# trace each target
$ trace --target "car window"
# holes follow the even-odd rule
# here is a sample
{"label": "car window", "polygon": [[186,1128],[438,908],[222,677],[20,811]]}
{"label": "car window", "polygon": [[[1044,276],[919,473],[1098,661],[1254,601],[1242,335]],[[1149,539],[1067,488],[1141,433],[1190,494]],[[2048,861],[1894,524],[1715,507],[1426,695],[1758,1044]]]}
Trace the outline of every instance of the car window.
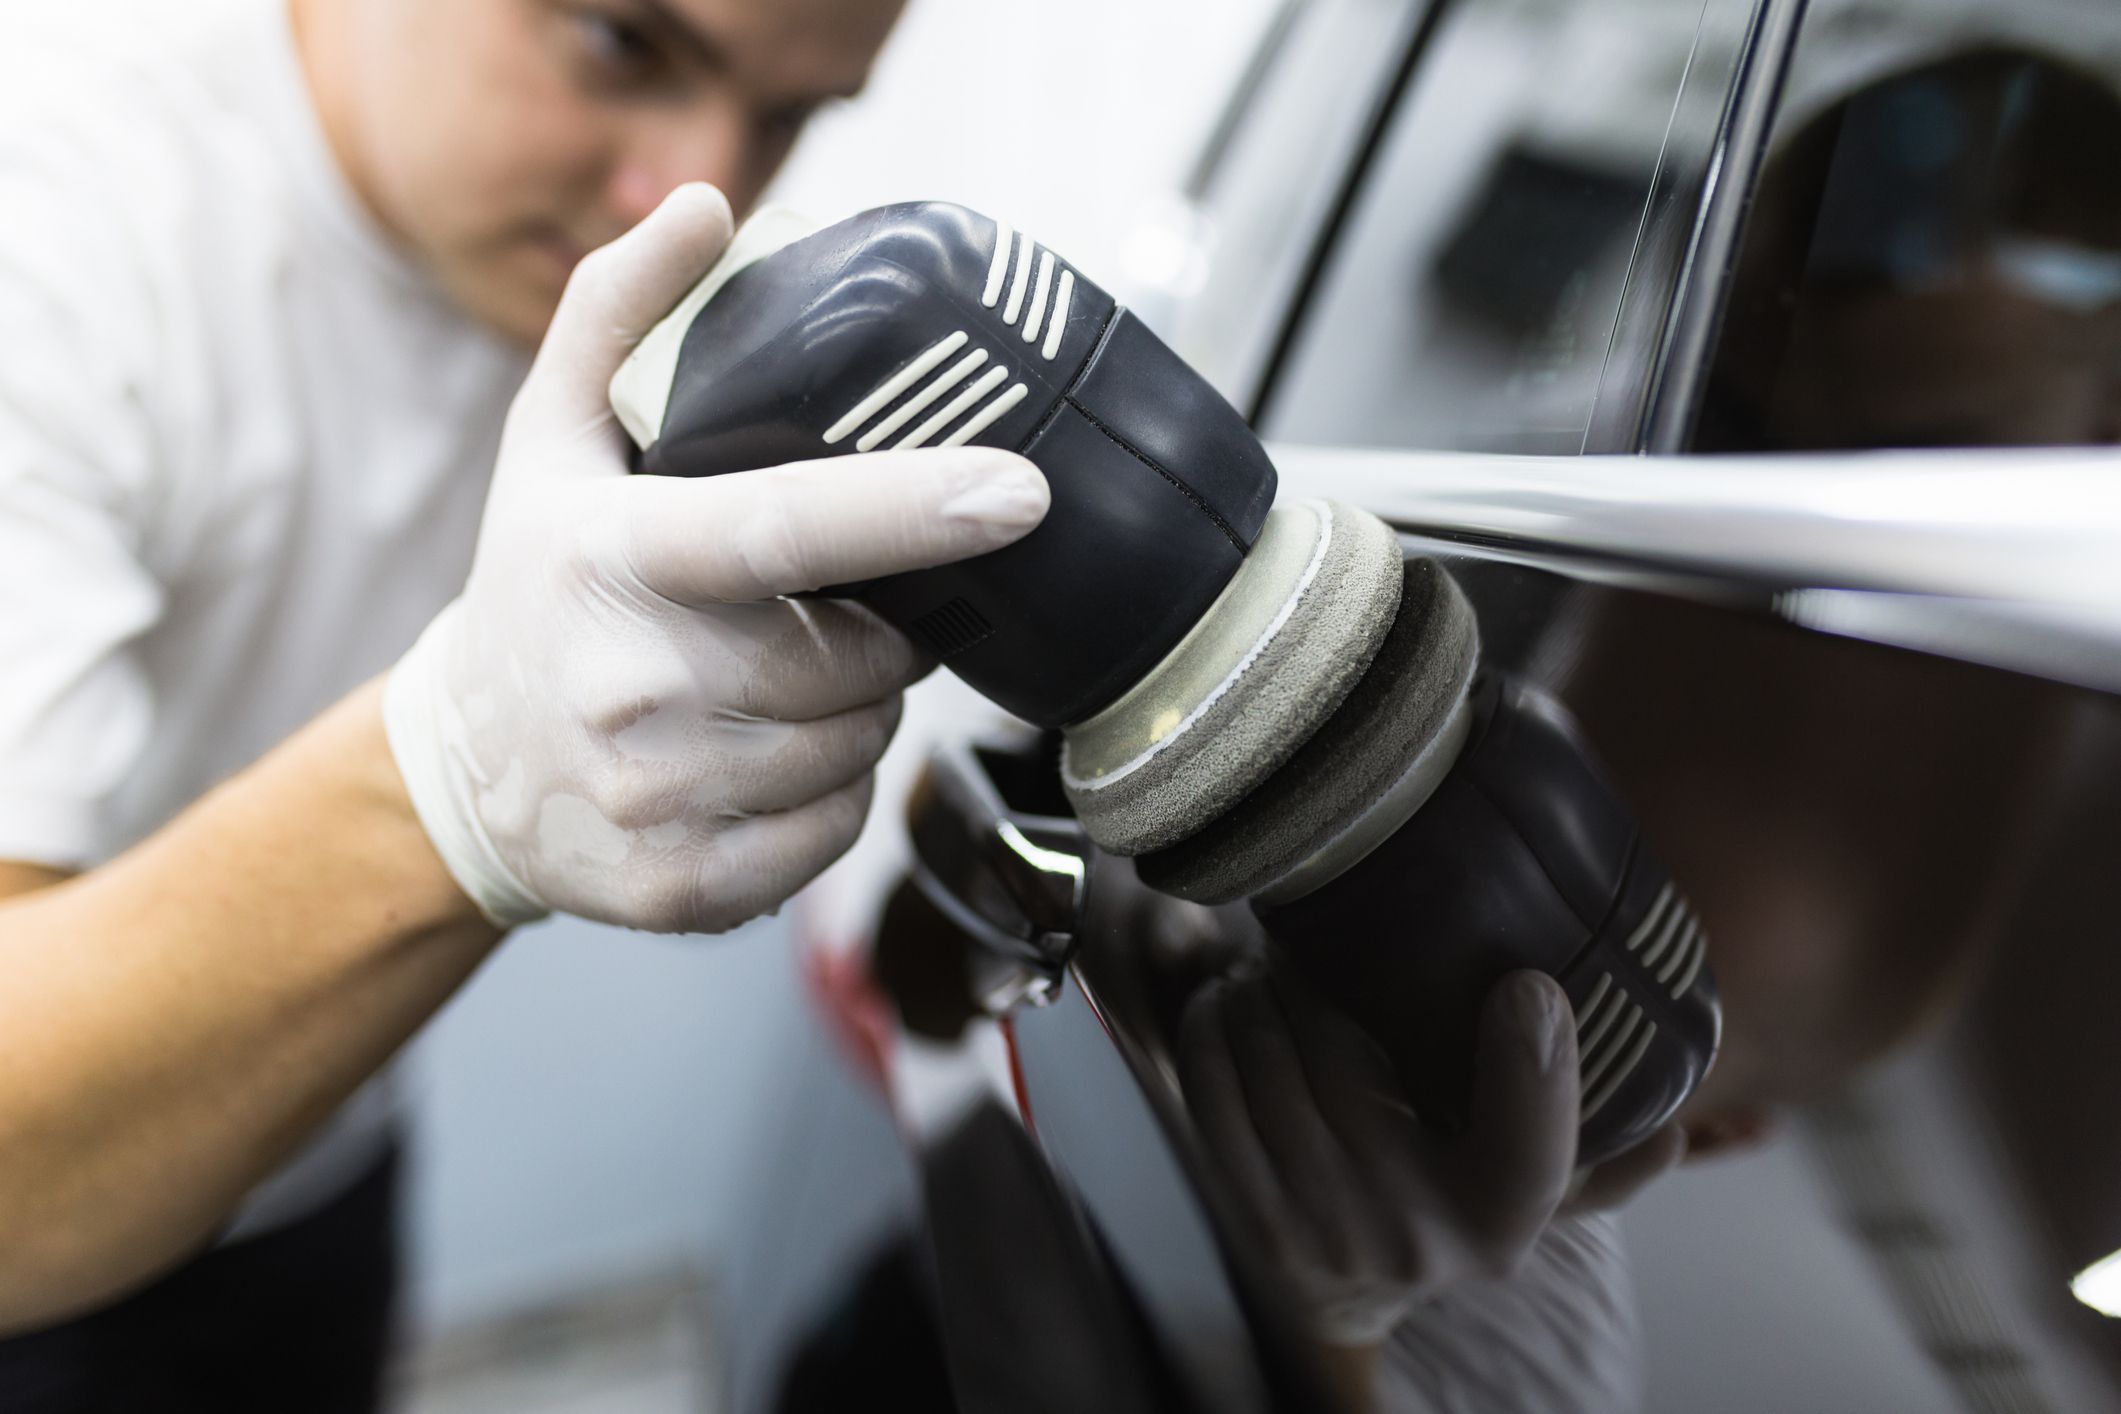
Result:
{"label": "car window", "polygon": [[1815,0],[1802,32],[1745,234],[1694,443],[1704,451],[2121,443],[2121,4],[2100,0],[1973,7],[1933,0]]}
{"label": "car window", "polygon": [[1292,0],[1269,25],[1256,60],[1240,80],[1223,120],[1211,136],[1188,191],[1195,227],[1165,243],[1199,250],[1204,278],[1200,288],[1181,290],[1182,303],[1163,324],[1174,346],[1237,407],[1249,408],[1320,229],[1426,7],[1425,0]]}
{"label": "car window", "polygon": [[[1343,234],[1299,325],[1267,409],[1271,436],[1312,443],[1574,454],[1599,445],[1595,433],[1609,422],[1631,437],[1662,319],[1624,320],[1632,290],[1665,302],[1676,284],[1752,8],[1748,0],[1459,0],[1441,17]],[[1615,388],[1639,405],[1613,420],[1598,405]]]}

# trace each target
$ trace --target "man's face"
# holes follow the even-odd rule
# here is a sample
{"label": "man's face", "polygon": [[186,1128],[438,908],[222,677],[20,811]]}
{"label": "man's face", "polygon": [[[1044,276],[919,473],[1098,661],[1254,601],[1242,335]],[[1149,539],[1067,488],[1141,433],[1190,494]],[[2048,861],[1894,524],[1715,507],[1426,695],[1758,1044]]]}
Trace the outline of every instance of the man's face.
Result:
{"label": "man's face", "polygon": [[814,111],[860,89],[905,0],[294,0],[305,34],[305,60],[354,183],[385,224],[435,272],[456,302],[487,324],[527,344],[541,337],[575,262],[645,217],[675,186],[700,179],[721,187],[740,216],[754,203]]}

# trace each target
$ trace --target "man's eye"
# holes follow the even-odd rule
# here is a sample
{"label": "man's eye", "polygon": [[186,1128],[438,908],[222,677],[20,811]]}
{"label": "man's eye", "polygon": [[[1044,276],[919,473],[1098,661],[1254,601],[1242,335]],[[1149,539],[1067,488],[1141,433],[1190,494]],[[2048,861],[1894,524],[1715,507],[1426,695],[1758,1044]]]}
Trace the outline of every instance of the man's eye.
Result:
{"label": "man's eye", "polygon": [[608,15],[587,13],[577,16],[577,24],[592,58],[610,76],[631,80],[653,76],[661,56],[653,38],[641,28],[625,20]]}

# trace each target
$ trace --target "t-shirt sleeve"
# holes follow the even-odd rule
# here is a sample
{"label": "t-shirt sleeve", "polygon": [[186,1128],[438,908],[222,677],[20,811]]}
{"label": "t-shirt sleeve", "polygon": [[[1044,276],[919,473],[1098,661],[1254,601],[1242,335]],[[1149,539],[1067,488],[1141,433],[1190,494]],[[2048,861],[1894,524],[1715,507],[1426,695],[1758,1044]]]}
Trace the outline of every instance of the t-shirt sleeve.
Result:
{"label": "t-shirt sleeve", "polygon": [[154,309],[148,272],[128,255],[126,233],[111,226],[109,209],[8,152],[0,166],[0,208],[25,218],[0,222],[0,859],[72,869],[100,862],[105,812],[137,765],[153,730],[155,701],[137,648],[164,613],[167,594],[149,564],[159,473],[150,394]]}

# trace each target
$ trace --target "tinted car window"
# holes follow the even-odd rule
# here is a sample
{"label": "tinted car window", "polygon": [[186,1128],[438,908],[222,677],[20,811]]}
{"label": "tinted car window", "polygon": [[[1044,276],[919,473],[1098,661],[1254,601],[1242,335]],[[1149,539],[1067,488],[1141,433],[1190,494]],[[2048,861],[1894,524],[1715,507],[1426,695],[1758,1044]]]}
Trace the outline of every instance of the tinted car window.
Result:
{"label": "tinted car window", "polygon": [[1191,184],[1202,227],[1190,235],[1205,256],[1207,286],[1187,301],[1165,328],[1175,347],[1237,406],[1250,407],[1282,316],[1306,264],[1313,240],[1423,13],[1424,5],[1403,0],[1296,0],[1282,12],[1264,37],[1261,53],[1232,96],[1232,104]]}
{"label": "tinted car window", "polygon": [[1633,336],[1623,311],[1633,289],[1668,292],[1675,285],[1751,4],[1731,0],[1461,0],[1442,15],[1299,330],[1269,408],[1271,434],[1316,443],[1549,453],[1578,453],[1591,444],[1604,388],[1638,385],[1654,351],[1656,317]]}
{"label": "tinted car window", "polygon": [[1932,0],[1816,0],[1792,64],[1788,95],[1761,176],[1695,438],[1706,451],[2111,443],[2121,440],[2121,71],[2121,6],[2110,2],[2003,6],[1991,17]]}

